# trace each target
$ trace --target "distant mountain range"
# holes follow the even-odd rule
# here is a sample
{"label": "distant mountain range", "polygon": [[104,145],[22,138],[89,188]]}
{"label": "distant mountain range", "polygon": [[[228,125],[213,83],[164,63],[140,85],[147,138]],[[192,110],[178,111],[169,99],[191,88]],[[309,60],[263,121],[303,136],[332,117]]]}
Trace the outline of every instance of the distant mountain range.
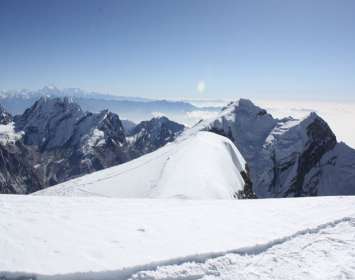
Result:
{"label": "distant mountain range", "polygon": [[6,110],[12,114],[21,114],[41,97],[57,97],[61,98],[65,97],[69,97],[81,107],[84,111],[88,111],[96,113],[103,109],[107,109],[115,113],[119,114],[121,118],[130,120],[136,122],[149,119],[154,116],[161,115],[165,115],[169,117],[178,116],[182,119],[187,112],[200,111],[219,111],[220,107],[209,106],[205,107],[195,106],[186,101],[157,100],[153,99],[134,97],[117,96],[113,95],[94,92],[87,92],[77,88],[73,88],[59,89],[53,86],[47,86],[38,90],[0,91],[0,103]]}
{"label": "distant mountain range", "polygon": [[[331,195],[355,195],[355,150],[343,143],[338,143],[334,134],[325,121],[315,113],[311,113],[303,119],[284,118],[280,119],[273,118],[267,111],[255,105],[250,100],[242,99],[226,106],[217,117],[202,121],[178,136],[174,143],[128,163],[113,167],[109,170],[91,174],[62,184],[41,192],[41,194],[68,195],[99,195],[121,197],[170,197],[193,198],[254,198],[318,196]],[[159,128],[159,122],[151,122],[150,125],[141,125],[141,133],[151,126]],[[225,137],[220,138],[212,137],[211,132]],[[229,143],[235,143],[232,148]]]}
{"label": "distant mountain range", "polygon": [[[68,180],[80,176],[117,165],[124,165],[121,169],[125,171],[125,163],[150,152],[149,160],[154,162],[161,152],[155,152],[167,143],[186,141],[201,131],[207,131],[229,138],[243,158],[237,160],[225,141],[201,134],[195,143],[203,143],[205,136],[208,144],[197,147],[199,152],[196,156],[193,146],[201,144],[189,144],[190,153],[186,153],[174,148],[172,154],[164,157],[163,161],[147,170],[140,164],[133,169],[143,169],[144,174],[151,172],[160,178],[174,176],[174,172],[165,175],[166,165],[176,155],[184,155],[171,162],[178,162],[181,166],[168,165],[172,171],[175,167],[191,183],[192,178],[205,178],[218,171],[218,178],[223,178],[223,170],[232,170],[236,165],[243,182],[237,189],[242,191],[235,196],[239,198],[258,197],[288,197],[330,195],[346,195],[355,194],[355,150],[343,143],[338,143],[336,137],[326,122],[315,113],[311,113],[305,118],[300,120],[289,117],[281,119],[274,118],[265,110],[244,99],[231,103],[220,111],[218,116],[201,121],[192,128],[185,129],[184,125],[174,122],[163,116],[157,117],[136,124],[129,121],[122,122],[118,115],[108,110],[103,110],[97,113],[84,111],[72,97],[42,97],[21,114],[14,116],[0,107],[0,193],[30,193]],[[230,151],[223,151],[220,147],[221,154],[226,156],[225,160],[218,159],[218,153],[208,157],[209,149],[219,146]],[[140,188],[147,189],[152,182],[140,177]],[[208,171],[198,168],[205,164],[209,165]],[[224,168],[207,163],[213,160]],[[213,181],[216,186],[223,184],[223,180]],[[231,156],[234,167],[230,165],[227,155]],[[194,170],[194,173],[183,172],[184,168]],[[130,179],[125,177],[125,183],[130,185]],[[241,162],[246,162],[245,166],[239,168]],[[124,188],[116,184],[113,188]],[[131,167],[138,163],[128,163]],[[186,145],[173,145],[182,148]],[[119,190],[114,191],[121,197]],[[163,169],[154,170],[156,166]],[[209,181],[206,186],[212,187]],[[115,176],[121,172],[114,172]],[[225,176],[230,179],[230,174]]]}

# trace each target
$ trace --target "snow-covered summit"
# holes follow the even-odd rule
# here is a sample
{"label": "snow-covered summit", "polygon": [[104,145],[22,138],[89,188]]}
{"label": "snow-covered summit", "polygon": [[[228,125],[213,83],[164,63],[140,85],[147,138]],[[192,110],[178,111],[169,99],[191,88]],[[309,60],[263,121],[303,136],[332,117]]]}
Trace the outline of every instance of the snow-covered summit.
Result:
{"label": "snow-covered summit", "polygon": [[[334,134],[326,122],[315,113],[311,113],[303,119],[297,120],[292,118],[276,119],[265,110],[253,104],[250,100],[242,99],[232,102],[223,109],[216,118],[202,121],[190,130],[185,132],[186,136],[202,130],[211,131],[225,136],[232,140],[246,160],[250,169],[253,185],[253,189],[259,197],[274,197],[320,195],[330,194],[337,195],[355,193],[355,169],[351,169],[350,166],[355,166],[355,150],[348,147],[348,153],[345,164],[344,153],[336,153],[337,142]],[[336,154],[332,163],[326,162],[321,165],[325,155],[331,152]],[[346,170],[348,183],[340,175],[339,169]],[[330,173],[336,178],[331,182],[323,179]]]}
{"label": "snow-covered summit", "polygon": [[83,111],[78,104],[68,97],[60,98],[55,98],[41,97],[34,105],[25,111],[23,115],[15,117],[16,127],[20,130],[25,131],[25,143],[29,145],[36,145],[43,149],[49,150],[69,145],[73,146],[81,144],[87,137],[87,135],[93,134],[95,129],[101,130],[104,137],[114,137],[116,142],[125,143],[123,128],[118,116],[106,110],[96,114]]}
{"label": "snow-covered summit", "polygon": [[163,198],[218,199],[233,199],[242,195],[246,188],[250,188],[245,179],[247,178],[246,164],[243,158],[231,141],[226,138],[213,133],[205,132],[200,132],[195,135],[185,139],[180,139],[161,148],[156,151],[124,164],[97,172],[51,187],[35,194],[40,195],[85,196],[89,195],[128,198]]}

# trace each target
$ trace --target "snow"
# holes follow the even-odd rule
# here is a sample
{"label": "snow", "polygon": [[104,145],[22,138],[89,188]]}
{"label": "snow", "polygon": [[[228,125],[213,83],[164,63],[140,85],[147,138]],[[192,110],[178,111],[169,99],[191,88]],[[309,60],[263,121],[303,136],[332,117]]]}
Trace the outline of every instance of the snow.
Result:
{"label": "snow", "polygon": [[[354,275],[354,241],[355,197],[331,197],[284,199],[244,200],[188,200],[166,199],[126,199],[95,197],[73,197],[0,195],[0,277],[6,277],[37,276],[37,279],[126,279],[134,275],[138,276],[132,279],[197,279],[196,270],[207,279],[239,279],[234,275],[240,275],[242,279],[252,279],[261,274],[261,279],[287,278],[304,279],[322,279],[347,273],[349,278]],[[162,278],[163,272],[171,277]],[[159,272],[154,277],[153,271]],[[180,274],[181,278],[173,277]]]}
{"label": "snow", "polygon": [[11,122],[5,125],[1,124],[0,125],[0,144],[5,145],[9,143],[13,144],[14,143],[22,138],[23,134],[23,132],[22,131],[18,132],[15,131],[15,127],[13,122]]}
{"label": "snow", "polygon": [[282,241],[269,248],[250,254],[227,254],[221,257],[208,259],[202,262],[187,262],[175,265],[157,267],[155,270],[145,271],[141,271],[131,276],[130,279],[154,279],[159,280],[168,279],[172,280],[176,279],[247,279],[251,280],[256,279],[291,279],[315,279],[355,279],[355,267],[353,263],[355,258],[355,219],[344,220],[318,228]]}
{"label": "snow", "polygon": [[[326,101],[304,100],[297,100],[253,99],[257,105],[265,109],[275,117],[279,118],[283,118],[291,116],[296,119],[301,119],[305,117],[311,112],[315,112],[327,122],[337,137],[338,141],[342,141],[354,148],[355,148],[355,133],[352,132],[355,130],[355,124],[350,122],[355,114],[355,102],[351,101]],[[219,116],[214,107],[209,110],[202,111],[198,115],[198,111],[188,112],[183,116],[168,116],[173,120],[183,122],[190,126],[191,126],[201,119],[206,119]],[[188,102],[198,107],[209,106],[223,107],[230,101],[226,100],[209,100],[185,100]],[[239,98],[237,95],[234,100]]]}
{"label": "snow", "polygon": [[86,154],[87,154],[93,151],[93,147],[96,147],[105,145],[105,135],[103,131],[96,128],[94,128],[88,135],[83,137],[84,138],[83,140],[84,144],[82,148],[82,151]]}
{"label": "snow", "polygon": [[156,151],[124,164],[77,178],[35,193],[37,195],[49,195],[82,196],[94,195],[127,198],[171,198],[175,197],[195,199],[233,199],[236,192],[243,190],[244,186],[244,181],[240,173],[245,169],[245,161],[233,143],[227,138],[208,132],[199,132],[188,137],[179,137],[175,142],[171,143]]}

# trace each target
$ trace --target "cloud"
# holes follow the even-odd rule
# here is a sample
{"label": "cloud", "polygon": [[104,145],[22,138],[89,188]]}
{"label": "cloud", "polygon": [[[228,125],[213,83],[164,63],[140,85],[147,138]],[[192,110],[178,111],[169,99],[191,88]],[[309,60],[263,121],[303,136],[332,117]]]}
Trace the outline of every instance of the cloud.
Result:
{"label": "cloud", "polygon": [[156,118],[165,116],[167,115],[161,112],[151,112],[152,116]]}

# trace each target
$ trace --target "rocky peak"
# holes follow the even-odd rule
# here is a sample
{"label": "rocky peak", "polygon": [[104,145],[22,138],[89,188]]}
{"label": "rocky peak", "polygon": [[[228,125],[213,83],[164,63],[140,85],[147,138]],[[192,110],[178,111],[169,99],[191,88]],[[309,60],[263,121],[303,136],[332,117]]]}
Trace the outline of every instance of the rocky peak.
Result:
{"label": "rocky peak", "polygon": [[245,158],[254,158],[256,153],[259,151],[270,133],[277,124],[278,120],[274,118],[263,109],[257,106],[247,99],[240,99],[239,101],[230,103],[227,107],[225,107],[216,119],[201,124],[203,130],[209,130],[227,137],[233,141]]}
{"label": "rocky peak", "polygon": [[23,115],[17,116],[15,117],[16,129],[25,131],[25,144],[38,146],[41,149],[51,149],[63,146],[72,136],[75,130],[75,124],[81,120],[85,115],[81,108],[69,98],[66,97],[62,98],[55,98],[41,97],[34,105],[25,111]]}
{"label": "rocky peak", "polygon": [[184,126],[180,124],[170,120],[166,117],[164,116],[160,116],[162,117],[155,117],[148,121],[143,121],[135,126],[135,128],[131,131],[131,135],[133,135],[144,132],[151,134],[153,134],[158,137],[162,136],[161,134],[162,130],[169,130],[165,132],[167,132],[171,134],[173,134],[181,132],[184,128]]}
{"label": "rocky peak", "polygon": [[133,157],[137,157],[141,152],[146,153],[151,152],[171,141],[175,140],[178,135],[185,129],[184,125],[174,122],[170,120],[164,116],[159,117],[155,117],[148,121],[144,121],[138,124],[131,130],[130,135],[130,141],[132,145],[131,149],[131,153]]}
{"label": "rocky peak", "polygon": [[0,104],[0,123],[1,125],[5,125],[9,124],[12,120],[13,119],[10,113],[8,113]]}
{"label": "rocky peak", "polygon": [[[337,193],[331,190],[337,186],[324,187],[330,179],[326,179],[321,163],[327,155],[332,154],[337,144],[336,137],[324,120],[314,112],[302,120],[297,120],[290,117],[282,119],[273,118],[267,111],[253,104],[250,100],[241,99],[227,105],[215,119],[204,121],[197,125],[193,130],[208,130],[226,136],[232,140],[248,163],[253,185],[253,189],[258,197],[308,196],[321,194],[320,190],[327,189],[327,192]],[[336,162],[343,162],[344,155],[339,155]],[[355,152],[350,156],[352,160],[346,160],[355,162]],[[334,168],[328,164],[329,169]],[[355,188],[355,184],[349,188]],[[338,194],[347,192],[342,191]]]}

